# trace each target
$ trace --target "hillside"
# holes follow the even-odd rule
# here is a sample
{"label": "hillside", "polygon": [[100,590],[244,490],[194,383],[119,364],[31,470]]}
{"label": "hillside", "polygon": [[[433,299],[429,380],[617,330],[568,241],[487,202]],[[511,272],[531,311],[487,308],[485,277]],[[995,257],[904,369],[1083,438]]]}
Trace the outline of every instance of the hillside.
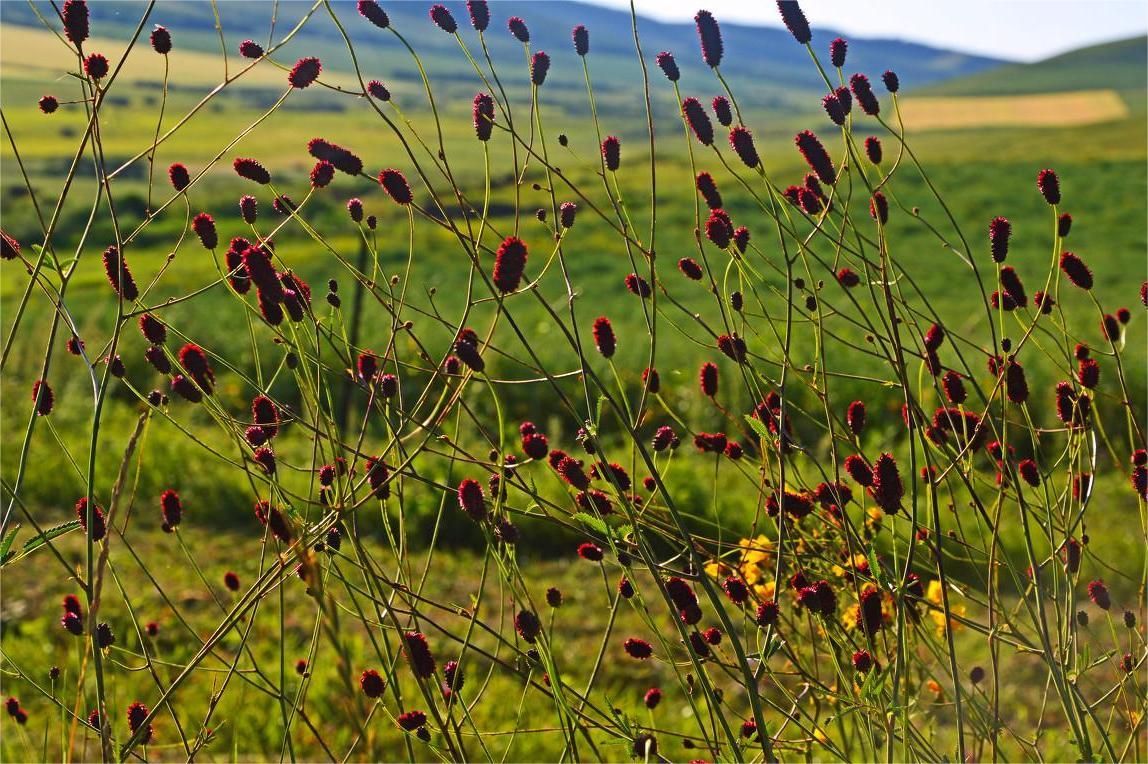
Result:
{"label": "hillside", "polygon": [[942,82],[936,82],[922,90],[929,95],[1001,95],[1107,89],[1143,93],[1148,86],[1148,35],[1074,50],[1033,64],[1008,64]]}
{"label": "hillside", "polygon": [[[633,59],[631,20],[625,12],[563,0],[556,2],[498,2],[491,5],[493,19],[486,38],[492,57],[503,62],[522,56],[521,46],[506,30],[506,18],[520,15],[530,27],[532,50],[548,50],[554,62],[548,83],[553,89],[572,88],[582,93],[582,71],[570,43],[570,29],[583,23],[591,33],[591,62],[600,96],[617,98],[618,105],[634,105],[633,89],[640,81],[640,71]],[[793,104],[796,90],[819,90],[822,84],[805,51],[781,28],[722,24],[727,51],[755,51],[754,56],[728,54],[720,70],[750,109]],[[921,85],[969,75],[996,67],[1001,61],[897,40],[851,39],[848,69],[875,75],[889,67],[899,72],[903,83]],[[452,96],[452,86],[465,76],[470,89],[471,67],[457,52],[457,41],[436,28],[427,17],[428,2],[383,3],[394,27],[419,52],[436,85]],[[382,34],[358,17],[351,0],[340,0],[333,4],[355,43],[363,70],[390,83],[417,80],[419,73],[394,37]],[[229,53],[234,53],[239,42],[249,37],[262,43],[282,37],[311,6],[303,3],[225,3],[217,5]],[[176,32],[176,47],[218,54],[220,44],[211,4],[205,0],[176,0],[157,5],[147,25],[164,24]],[[683,88],[688,91],[692,81],[712,82],[697,53],[697,35],[692,23],[671,24],[641,19],[642,43],[649,65],[660,50],[675,52],[683,75]],[[350,63],[340,31],[321,7],[315,17],[287,48],[285,55],[318,55],[327,69],[350,70]],[[102,2],[92,4],[93,35],[122,38],[134,29],[146,4],[135,2]],[[7,25],[44,27],[28,3],[0,3],[0,21]],[[458,21],[464,37],[478,55],[464,2],[446,3]],[[827,28],[815,31],[814,46],[823,50],[838,33]],[[50,3],[36,2],[36,8],[46,19],[54,17]]]}

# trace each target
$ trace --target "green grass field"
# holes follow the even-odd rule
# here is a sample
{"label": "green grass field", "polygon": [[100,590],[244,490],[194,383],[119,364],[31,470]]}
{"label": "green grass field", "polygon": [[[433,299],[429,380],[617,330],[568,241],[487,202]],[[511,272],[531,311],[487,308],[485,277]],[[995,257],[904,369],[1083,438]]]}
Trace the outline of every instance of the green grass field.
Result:
{"label": "green grass field", "polygon": [[[508,136],[496,130],[487,161],[473,136],[468,99],[444,98],[436,127],[421,89],[406,80],[380,110],[414,140],[404,147],[364,97],[328,89],[291,93],[285,105],[233,147],[227,143],[281,95],[283,73],[266,62],[211,101],[156,151],[154,169],[137,159],[110,186],[133,271],[150,307],[203,290],[203,295],[161,310],[169,329],[233,364],[219,374],[216,415],[176,400],[150,420],[129,474],[130,549],[108,571],[106,608],[119,639],[104,661],[116,670],[109,697],[115,710],[170,683],[237,600],[222,584],[223,572],[235,570],[246,588],[278,564],[250,510],[253,484],[237,444],[220,438],[218,411],[242,417],[256,379],[284,401],[303,406],[285,351],[253,307],[220,284],[216,260],[187,228],[201,210],[214,215],[222,240],[253,233],[238,215],[238,197],[257,194],[260,233],[280,224],[275,252],[313,286],[316,317],[337,336],[349,327],[354,284],[343,278],[338,311],[322,302],[324,284],[360,257],[365,235],[344,212],[347,199],[358,196],[379,224],[365,238],[378,255],[367,268],[380,285],[395,276],[418,334],[432,355],[446,353],[472,277],[468,257],[448,230],[420,222],[410,242],[407,217],[371,179],[341,176],[310,199],[299,216],[326,240],[271,210],[272,194],[234,177],[231,158],[253,155],[273,170],[275,189],[299,201],[308,194],[306,141],[319,135],[361,153],[369,175],[397,166],[411,178],[420,207],[445,198],[452,220],[463,221],[447,180],[434,168],[439,125],[454,181],[480,209],[490,165],[490,247],[513,229],[531,246],[527,277],[537,277],[551,250],[550,231],[533,212],[550,205],[546,175],[533,163],[516,185]],[[1132,96],[1125,118],[1087,126],[942,128],[905,139],[963,232],[988,292],[994,288],[987,233],[990,218],[1007,215],[1014,230],[1009,258],[1031,294],[1042,287],[1053,265],[1051,213],[1033,186],[1038,169],[1056,167],[1074,223],[1068,244],[1096,273],[1095,296],[1107,311],[1134,309],[1123,339],[1130,399],[1148,397],[1145,318],[1137,300],[1148,248],[1148,159],[1143,103]],[[381,721],[395,703],[371,705],[354,686],[363,668],[399,661],[375,640],[381,613],[356,613],[364,587],[354,547],[346,542],[323,575],[332,610],[321,618],[304,582],[292,577],[268,591],[243,647],[229,636],[156,721],[161,743],[147,749],[148,759],[185,759],[180,729],[195,731],[224,681],[232,687],[214,713],[213,738],[200,759],[330,758],[324,745],[358,760],[425,760],[445,754]],[[70,745],[78,761],[99,756],[97,736],[71,723],[33,688],[63,693],[91,663],[58,625],[57,602],[73,589],[58,568],[83,568],[83,538],[77,531],[58,538],[59,560],[44,546],[4,570],[3,691],[23,697],[33,720],[19,728],[5,717],[0,759],[58,759]],[[424,626],[444,661],[458,653],[453,638],[480,599],[485,619],[507,629],[514,612],[478,533],[455,518],[456,467],[441,458],[408,486],[401,517],[365,513],[354,521],[389,577],[423,581],[446,607]],[[698,365],[713,358],[730,381],[738,369],[686,315],[714,305],[708,287],[684,281],[672,264],[696,252],[694,170],[722,168],[681,132],[671,87],[654,71],[650,85],[657,123],[657,268],[681,300],[681,308],[662,302],[657,363],[664,391],[652,410],[702,431],[722,426],[723,415],[696,393]],[[65,49],[49,34],[3,28],[1,104],[9,134],[0,150],[3,229],[32,251],[87,122],[78,104],[46,117],[35,103],[47,91],[65,100],[76,90]],[[519,560],[542,602],[548,585],[562,589],[567,602],[547,615],[566,683],[581,691],[601,650],[649,627],[641,602],[625,608],[604,634],[601,622],[624,570],[611,560],[598,571],[572,554],[583,532],[573,517],[553,517],[520,492],[524,536]],[[474,758],[556,761],[565,754],[552,706],[524,688],[544,673],[480,630],[470,647],[465,704],[450,707]],[[978,281],[956,253],[964,245],[907,155],[891,185],[888,238],[905,275],[898,288],[929,295],[931,308],[955,334],[983,337],[987,329]],[[30,445],[19,501],[45,526],[67,521],[84,488],[93,389],[85,364],[64,348],[67,332],[57,335],[51,358],[57,407]],[[581,218],[564,243],[566,257],[583,335],[596,315],[610,316],[621,340],[612,366],[633,389],[647,361],[646,321],[622,278],[633,269],[617,235],[581,203]],[[1117,448],[1099,447],[1092,545],[1082,576],[1104,576],[1119,603],[1142,600],[1144,552],[1135,500],[1123,475],[1128,446],[1116,387],[1103,387],[1111,416],[1100,423]],[[0,272],[0,310],[9,357],[0,384],[4,495],[9,498],[53,313],[47,294],[33,289],[15,337],[10,331],[29,279],[7,260]],[[93,360],[105,354],[116,316],[99,255],[116,237],[103,214],[82,240],[97,188],[87,157],[52,237],[56,261],[81,260],[66,297],[69,313]],[[688,759],[699,736],[670,660],[684,661],[681,647],[673,656],[637,664],[603,660],[588,714],[685,731],[660,743],[670,760]],[[750,535],[760,515],[754,465],[714,464],[675,455],[666,482],[701,536],[729,543]],[[884,391],[885,362],[850,349],[866,343],[865,332],[844,320],[858,315],[831,278],[835,253],[814,241],[800,297],[811,295],[842,317],[840,336],[825,347],[835,401],[874,398]],[[748,192],[726,179],[721,187],[731,217],[752,231],[761,305],[746,341],[764,369],[778,369],[787,283],[770,225]],[[598,137],[582,94],[564,91],[552,107],[542,89],[542,120],[549,159],[604,209],[610,202],[598,176]],[[101,133],[107,168],[118,167],[149,148],[157,126],[163,72],[152,61],[127,71]],[[145,341],[132,329],[118,350],[128,372],[110,391],[95,482],[110,487],[147,391],[167,384],[144,360]],[[648,146],[634,97],[613,92],[599,104],[602,130],[624,141],[618,196],[645,239],[652,209]],[[772,184],[800,183],[807,169],[791,142],[794,132],[810,126],[839,158],[845,146],[812,97],[808,111],[779,113],[743,102]],[[572,372],[563,340],[543,305],[565,315],[567,296],[558,278],[548,278],[535,301],[517,300],[511,313],[551,371]],[[518,421],[535,420],[555,443],[573,444],[577,424],[555,407],[544,382],[502,389],[503,437],[512,445]],[[1009,724],[1024,729],[1047,698],[1039,662],[1022,656],[999,699]],[[205,53],[186,53],[173,72],[160,133],[189,112],[212,81]],[[286,493],[311,493],[314,439],[304,427],[288,425],[276,443]],[[1039,424],[1052,424],[1052,385],[1073,372],[1054,359],[1055,338],[1040,336],[1026,364]],[[953,710],[944,675],[910,678],[945,685],[932,702],[912,701],[920,734],[944,751],[953,751]],[[537,366],[505,321],[494,336],[504,355],[489,360],[492,378],[519,381],[538,377]],[[1065,288],[1060,299],[1070,339],[1099,345],[1097,314],[1091,302]],[[873,451],[904,448],[900,410],[873,406],[863,445]],[[381,351],[392,335],[386,300],[365,301],[360,347]],[[177,484],[189,511],[178,535],[157,531],[153,497]],[[1006,740],[1006,758],[1069,759],[1077,754],[1070,740]],[[978,556],[950,549],[973,621],[983,616]],[[984,635],[967,628],[956,635],[962,665],[988,661]],[[177,160],[205,177],[173,200],[165,168]],[[626,743],[601,736],[586,741],[585,758],[626,759]],[[1004,558],[1024,570],[1023,531],[1012,522],[1001,533]],[[858,114],[854,130],[884,140],[886,171],[897,157],[897,138]],[[943,525],[964,531],[968,496],[948,496]],[[305,714],[285,750],[281,718],[306,691]],[[936,653],[943,643],[927,624],[914,632],[913,651]],[[829,450],[809,415],[794,425],[817,454]],[[847,209],[866,220],[867,191],[851,176]],[[556,476],[540,473],[538,493],[560,503],[566,491]],[[405,369],[411,397],[431,373],[428,359]],[[819,347],[792,348],[793,373],[818,362]],[[1019,336],[1032,308],[1001,318],[1003,336]],[[479,416],[494,417],[490,399],[476,386],[465,400]],[[649,715],[641,693],[658,684],[667,693],[662,709]],[[989,724],[984,689],[966,699],[977,724]],[[721,400],[730,411],[749,412],[756,401],[735,390]],[[319,355],[329,371],[338,375],[348,365],[333,344]],[[489,327],[495,307],[489,300],[473,309],[470,324]],[[407,608],[412,594],[398,589],[371,597]],[[476,91],[482,83],[435,82],[436,92]],[[683,94],[718,92],[718,82],[683,82]],[[421,703],[420,688],[408,681],[394,690],[408,703]],[[416,552],[405,561],[392,554],[392,532]],[[391,424],[373,422],[366,437],[384,443]],[[817,413],[818,398],[804,390],[793,405]],[[992,485],[987,460],[971,476],[978,485]],[[676,637],[660,611],[650,616],[672,643]],[[971,366],[986,376],[984,353],[970,348]],[[519,116],[530,112],[525,89],[514,90]],[[398,334],[403,357],[417,358],[413,342]],[[147,637],[134,624],[157,622],[159,636]],[[330,81],[354,89],[354,78],[343,70]],[[54,687],[46,676],[52,664],[65,671]],[[361,396],[352,402],[352,422],[366,410]],[[718,283],[745,278],[731,265]],[[873,722],[843,718],[843,732]],[[16,549],[34,535],[26,525],[16,537]],[[911,530],[894,522],[891,534],[906,540]],[[554,179],[558,202],[574,193]],[[781,655],[769,665],[784,676],[788,666]],[[589,58],[594,82],[610,80]],[[745,172],[748,189],[761,191],[761,181]],[[420,183],[408,147],[430,182]],[[73,710],[86,718],[92,697]],[[561,389],[581,395],[573,377]]]}

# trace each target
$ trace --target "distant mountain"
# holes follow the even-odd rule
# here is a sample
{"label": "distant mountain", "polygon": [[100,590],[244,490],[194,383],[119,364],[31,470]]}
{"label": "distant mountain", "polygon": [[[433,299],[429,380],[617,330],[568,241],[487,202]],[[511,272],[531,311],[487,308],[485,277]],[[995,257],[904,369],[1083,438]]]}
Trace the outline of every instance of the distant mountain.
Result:
{"label": "distant mountain", "polygon": [[1009,64],[970,75],[931,85],[924,90],[930,95],[1002,95],[1098,89],[1111,89],[1143,93],[1148,87],[1148,35],[1084,48],[1031,64]]}
{"label": "distant mountain", "polygon": [[[519,84],[525,80],[525,62],[520,44],[506,31],[508,17],[521,16],[530,28],[532,50],[547,50],[553,62],[547,87],[554,91],[569,87],[580,98],[583,91],[581,64],[573,50],[570,33],[575,24],[584,24],[591,33],[591,71],[602,98],[637,110],[636,87],[640,82],[629,13],[566,0],[539,2],[508,0],[490,3],[492,19],[485,39],[503,77]],[[808,93],[824,87],[806,52],[784,29],[724,23],[725,57],[720,70],[747,109],[801,104],[812,109]],[[893,68],[907,87],[928,85],[993,69],[1002,61],[898,40],[851,38],[846,69],[876,75]],[[453,37],[436,28],[428,18],[429,2],[383,2],[394,29],[402,34],[422,58],[436,87],[451,96],[474,90],[475,75]],[[653,78],[662,78],[653,61],[659,51],[674,52],[681,70],[683,93],[715,95],[719,86],[701,61],[693,23],[672,24],[639,18],[640,41]],[[418,80],[418,70],[399,41],[360,18],[352,0],[336,0],[334,6],[353,41],[365,74],[387,82]],[[278,40],[312,7],[310,2],[225,2],[217,4],[229,51],[235,51],[239,42],[248,37],[266,43],[271,36],[272,15],[277,11],[273,37]],[[167,0],[157,4],[149,21],[170,27],[177,45],[209,52],[220,50],[212,6],[207,0]],[[350,62],[341,34],[322,6],[301,33],[292,41],[286,55],[318,55],[330,69],[350,69]],[[122,36],[133,31],[146,4],[108,0],[90,3],[93,34]],[[26,2],[0,2],[0,24],[37,25],[41,24]],[[480,53],[464,2],[448,3],[474,55]],[[822,52],[839,32],[828,29],[814,29],[814,46]],[[35,7],[47,18],[54,17],[50,3],[38,0]]]}

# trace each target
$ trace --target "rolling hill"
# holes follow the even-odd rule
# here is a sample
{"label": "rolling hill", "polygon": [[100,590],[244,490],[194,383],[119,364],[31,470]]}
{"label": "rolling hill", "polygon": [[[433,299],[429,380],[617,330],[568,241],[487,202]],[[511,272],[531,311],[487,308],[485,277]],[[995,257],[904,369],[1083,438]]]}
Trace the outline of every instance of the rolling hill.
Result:
{"label": "rolling hill", "polygon": [[1079,49],[1031,64],[1007,64],[969,75],[933,83],[923,89],[930,95],[962,96],[969,95],[1001,95],[1111,89],[1130,94],[1139,92],[1141,100],[1148,85],[1148,35]]}
{"label": "rolling hill", "polygon": [[[510,0],[491,4],[492,18],[486,37],[491,54],[498,61],[522,60],[521,45],[506,31],[506,19],[520,15],[531,29],[532,49],[549,51],[554,63],[547,85],[555,90],[567,87],[583,91],[581,66],[571,47],[570,30],[578,23],[590,29],[595,87],[608,99],[612,94],[620,104],[633,103],[634,88],[640,83],[640,71],[633,57],[634,42],[628,13],[566,0],[545,3]],[[791,105],[797,96],[809,107],[806,93],[823,87],[804,50],[781,28],[722,24],[728,54],[720,70],[751,109]],[[993,69],[1002,61],[891,39],[851,39],[848,69],[876,75],[891,67],[906,85],[928,85]],[[461,89],[473,90],[473,73],[453,38],[436,28],[427,17],[429,2],[384,2],[393,26],[419,52],[437,86],[450,95],[462,95]],[[418,72],[398,40],[360,19],[351,0],[339,0],[333,5],[354,42],[362,69],[387,82],[418,81]],[[249,37],[263,43],[280,38],[312,7],[306,3],[221,3],[218,8],[228,51],[233,55],[239,42]],[[145,29],[158,22],[174,30],[176,47],[217,54],[221,47],[211,4],[205,0],[175,0],[157,5]],[[713,82],[699,56],[696,32],[692,23],[668,24],[644,18],[640,20],[641,41],[649,66],[659,51],[673,51],[682,70],[683,89],[689,91],[691,82]],[[329,70],[350,70],[350,62],[341,33],[323,8],[287,47],[282,57],[318,55]],[[122,38],[135,30],[146,3],[111,1],[91,4],[93,35]],[[0,24],[44,27],[27,3],[0,3]],[[464,2],[447,2],[472,50],[478,50]],[[838,33],[829,29],[815,29],[814,47],[823,51]],[[47,19],[55,18],[50,3],[37,1],[34,7]]]}

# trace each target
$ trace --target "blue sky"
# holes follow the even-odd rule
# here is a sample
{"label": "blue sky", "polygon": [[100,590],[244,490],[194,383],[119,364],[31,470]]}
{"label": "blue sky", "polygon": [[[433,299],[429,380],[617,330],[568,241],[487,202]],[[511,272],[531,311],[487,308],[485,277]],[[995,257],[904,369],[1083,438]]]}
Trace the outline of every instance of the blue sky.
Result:
{"label": "blue sky", "polygon": [[[886,37],[903,39],[1013,60],[1033,61],[1092,44],[1148,33],[1148,3],[1143,0],[807,0],[801,5],[815,32],[814,44],[829,42],[817,36],[817,26],[830,27],[858,37]],[[719,21],[781,26],[774,1],[768,0],[634,0],[640,14],[667,21],[690,21],[699,8],[708,8]],[[629,0],[589,0],[600,5],[629,10]]]}

